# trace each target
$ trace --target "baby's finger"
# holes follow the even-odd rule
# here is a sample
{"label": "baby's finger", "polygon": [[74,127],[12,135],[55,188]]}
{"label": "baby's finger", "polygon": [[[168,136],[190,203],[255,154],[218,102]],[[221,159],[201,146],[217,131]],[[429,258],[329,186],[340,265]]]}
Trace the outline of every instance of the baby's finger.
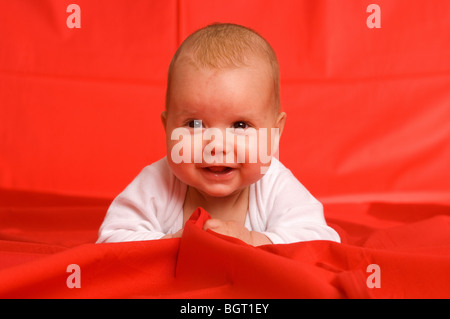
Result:
{"label": "baby's finger", "polygon": [[183,228],[181,229],[177,232],[172,235],[172,238],[181,238],[182,234],[184,229]]}
{"label": "baby's finger", "polygon": [[209,229],[214,230],[219,228],[223,226],[223,222],[218,219],[209,219],[204,223],[203,230],[207,230]]}

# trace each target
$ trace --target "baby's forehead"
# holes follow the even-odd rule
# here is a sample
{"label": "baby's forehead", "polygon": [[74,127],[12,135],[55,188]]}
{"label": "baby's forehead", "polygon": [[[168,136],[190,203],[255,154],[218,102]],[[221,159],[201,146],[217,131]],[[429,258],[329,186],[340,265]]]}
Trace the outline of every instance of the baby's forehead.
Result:
{"label": "baby's forehead", "polygon": [[[214,117],[225,118],[227,114],[233,114],[250,121],[254,116],[261,117],[266,113],[271,113],[277,110],[274,100],[274,91],[269,78],[264,76],[259,76],[260,72],[243,75],[240,68],[238,77],[223,75],[219,74],[225,70],[219,70],[216,76],[208,76],[213,72],[194,72],[186,77],[181,77],[179,81],[174,81],[171,92],[172,96],[170,105],[175,107],[171,109],[179,116],[191,118],[203,118],[203,115],[210,114],[214,114]],[[197,76],[193,73],[201,74]],[[261,81],[256,80],[260,77]]]}
{"label": "baby's forehead", "polygon": [[[251,83],[252,87],[258,87],[258,95],[267,97],[275,100],[274,105],[274,110],[278,111],[277,86],[279,80],[269,60],[255,54],[242,59],[237,63],[231,64],[226,61],[222,63],[212,65],[206,64],[201,61],[196,60],[194,55],[187,51],[180,54],[172,66],[171,79],[168,84],[166,103],[167,110],[170,104],[170,100],[174,99],[181,103],[182,98],[190,98],[197,94],[199,88],[199,84],[203,84],[207,82],[216,84],[215,80],[218,79],[225,81],[232,90],[239,90],[239,86],[232,85],[234,81],[242,84],[244,86]],[[232,73],[237,74],[237,77],[231,76]],[[183,92],[182,96],[179,95],[181,89]],[[245,79],[242,83],[240,79]]]}

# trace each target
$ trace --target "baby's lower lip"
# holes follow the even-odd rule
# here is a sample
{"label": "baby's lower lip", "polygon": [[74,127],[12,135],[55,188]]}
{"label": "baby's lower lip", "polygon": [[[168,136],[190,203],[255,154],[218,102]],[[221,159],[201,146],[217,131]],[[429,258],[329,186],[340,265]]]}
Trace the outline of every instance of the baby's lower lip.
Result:
{"label": "baby's lower lip", "polygon": [[200,169],[202,170],[202,171],[207,178],[215,180],[220,179],[218,180],[223,180],[231,178],[234,175],[235,169],[230,167],[205,167]]}

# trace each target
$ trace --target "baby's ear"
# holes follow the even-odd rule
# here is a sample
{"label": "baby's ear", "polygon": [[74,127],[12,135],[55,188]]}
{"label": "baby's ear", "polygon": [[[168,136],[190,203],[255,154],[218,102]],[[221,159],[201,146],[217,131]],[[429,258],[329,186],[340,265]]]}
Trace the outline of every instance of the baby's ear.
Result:
{"label": "baby's ear", "polygon": [[286,114],[285,112],[280,112],[277,118],[276,122],[276,126],[279,130],[279,137],[281,137],[285,124],[287,115]]}
{"label": "baby's ear", "polygon": [[162,124],[164,128],[165,131],[166,129],[167,113],[166,109],[165,111],[161,112],[161,115],[160,116]]}

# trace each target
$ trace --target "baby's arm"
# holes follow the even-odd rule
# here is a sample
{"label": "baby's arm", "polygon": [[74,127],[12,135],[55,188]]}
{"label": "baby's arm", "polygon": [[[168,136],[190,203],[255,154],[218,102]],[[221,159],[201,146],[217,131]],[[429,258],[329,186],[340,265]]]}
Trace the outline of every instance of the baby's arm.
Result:
{"label": "baby's arm", "polygon": [[233,221],[222,221],[218,219],[211,219],[206,221],[203,228],[205,230],[209,229],[220,234],[237,238],[251,245],[256,246],[271,244],[272,242],[268,237],[261,233],[256,231],[250,231],[244,226],[237,223]]}
{"label": "baby's arm", "polygon": [[308,191],[295,177],[291,172],[280,163],[276,161],[276,166],[270,169],[264,178],[263,184],[261,186],[261,198],[263,202],[265,220],[265,229],[262,233],[268,237],[274,244],[298,242],[316,240],[327,240],[339,242],[340,238],[336,231],[327,225],[324,217],[322,204],[313,197]]}
{"label": "baby's arm", "polygon": [[108,210],[107,214],[100,228],[99,234],[98,243],[107,242],[141,241],[158,239],[164,236],[156,217],[152,216],[138,204],[138,201],[134,202],[124,194],[120,194],[113,202]]}
{"label": "baby's arm", "polygon": [[138,241],[159,239],[163,237],[167,232],[157,217],[159,212],[165,209],[165,200],[171,193],[165,190],[168,189],[168,184],[165,169],[162,162],[157,162],[143,169],[140,173],[126,188],[123,192],[116,197],[110,206],[103,222],[100,228],[97,243],[108,242]]}

